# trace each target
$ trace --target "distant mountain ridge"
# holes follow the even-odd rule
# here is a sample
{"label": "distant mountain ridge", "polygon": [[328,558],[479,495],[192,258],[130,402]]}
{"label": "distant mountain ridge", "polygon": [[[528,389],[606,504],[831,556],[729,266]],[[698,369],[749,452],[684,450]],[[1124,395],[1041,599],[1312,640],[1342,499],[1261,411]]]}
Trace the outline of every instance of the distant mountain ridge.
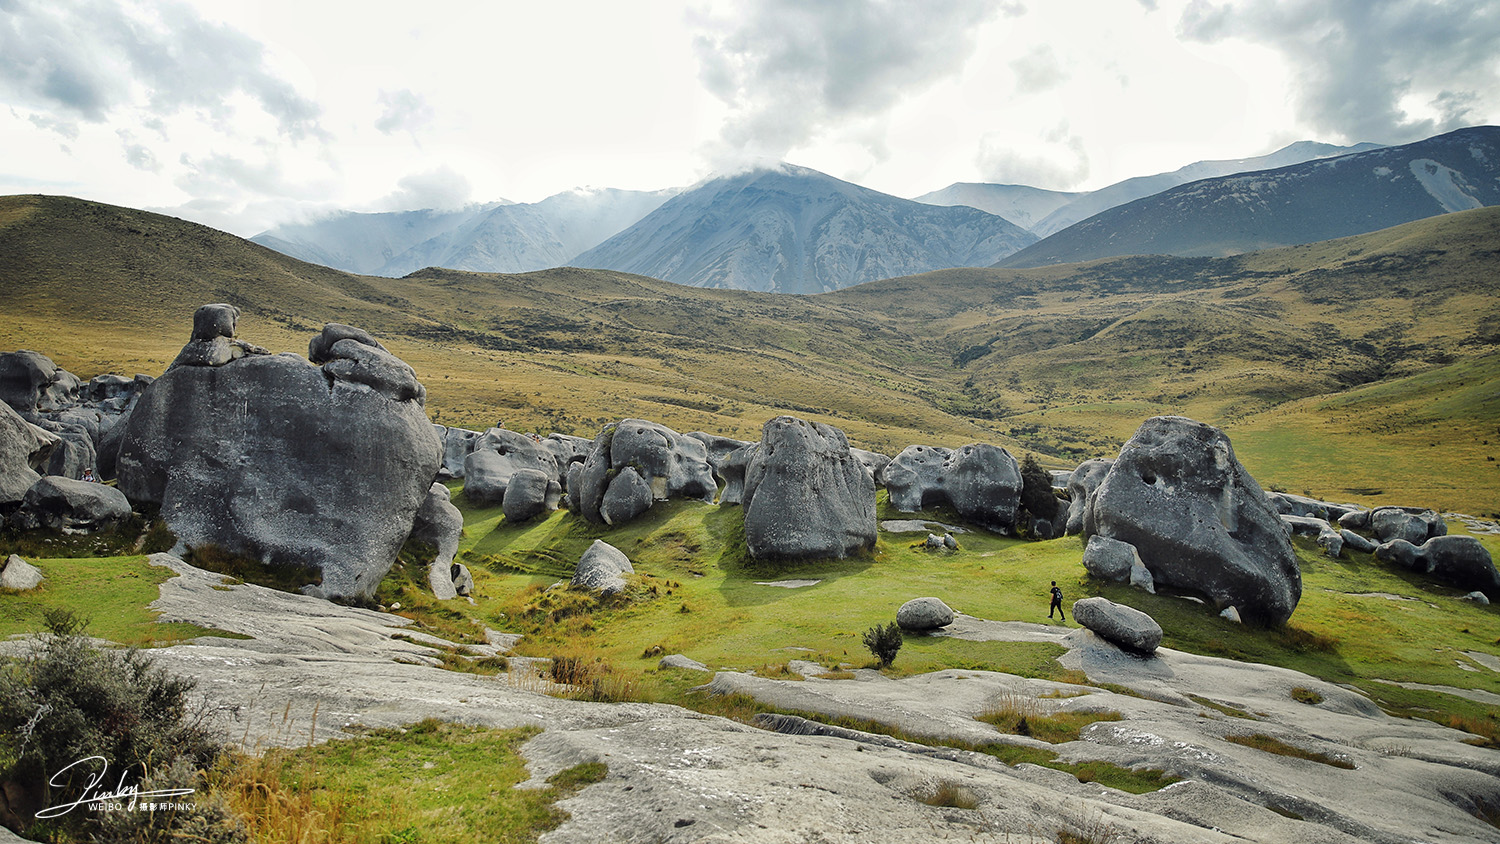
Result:
{"label": "distant mountain ridge", "polygon": [[914,198],[915,201],[942,206],[966,205],[999,216],[1030,231],[1050,214],[1088,195],[1087,193],[1053,191],[1023,185],[961,182]]}
{"label": "distant mountain ridge", "polygon": [[679,194],[626,230],[576,258],[578,266],[637,273],[692,286],[792,293],[822,293],[874,280],[998,260],[1035,241],[1035,236],[1003,218],[966,206],[943,207],[897,198],[804,167],[782,164],[709,179]]}
{"label": "distant mountain ridge", "polygon": [[1042,240],[997,264],[1006,267],[1032,267],[1135,254],[1162,254],[1190,257],[1221,256],[1361,234],[1449,212],[1500,204],[1500,127],[1485,126],[1463,129],[1410,144],[1310,161],[1279,168],[1200,180],[1109,209]]}
{"label": "distant mountain ridge", "polygon": [[361,274],[398,277],[428,266],[484,272],[523,272],[560,266],[640,219],[677,192],[674,188],[657,191],[579,188],[528,205],[503,201],[451,211],[426,210],[377,213],[344,212],[315,222],[277,227],[250,238],[254,242],[306,261]]}

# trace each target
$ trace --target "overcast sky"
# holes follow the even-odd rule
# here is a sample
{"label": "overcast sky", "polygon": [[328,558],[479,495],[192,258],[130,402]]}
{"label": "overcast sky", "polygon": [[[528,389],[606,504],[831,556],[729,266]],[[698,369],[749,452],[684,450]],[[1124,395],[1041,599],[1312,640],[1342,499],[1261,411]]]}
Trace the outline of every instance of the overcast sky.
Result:
{"label": "overcast sky", "polygon": [[1296,140],[1402,143],[1465,126],[1500,122],[1500,4],[1492,0],[1017,0],[640,2],[235,0],[148,2],[112,0],[0,0],[0,193],[67,194],[183,216],[242,235],[333,209],[392,210],[504,199],[528,202],[580,185],[642,189],[682,186],[750,161],[781,158],[896,195],[913,196],[959,181],[994,181],[1068,190],[1088,189],[1202,160],[1260,155]]}

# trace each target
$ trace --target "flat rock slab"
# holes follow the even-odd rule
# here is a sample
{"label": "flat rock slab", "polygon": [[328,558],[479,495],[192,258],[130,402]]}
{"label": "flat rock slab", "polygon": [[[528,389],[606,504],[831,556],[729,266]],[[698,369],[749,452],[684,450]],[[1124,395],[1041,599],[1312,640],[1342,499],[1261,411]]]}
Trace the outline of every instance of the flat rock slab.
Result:
{"label": "flat rock slab", "polygon": [[904,520],[884,520],[878,523],[881,530],[894,533],[922,533],[940,531],[957,534],[969,533],[966,528],[944,524],[940,522],[909,519]]}
{"label": "flat rock slab", "polygon": [[[1067,762],[1098,760],[1164,769],[1190,780],[1147,795],[1129,795],[1031,764],[1009,767],[986,755],[910,744],[850,730],[836,735],[787,735],[659,704],[598,704],[548,697],[547,684],[524,659],[512,660],[514,677],[484,677],[432,668],[430,641],[400,617],[234,583],[165,555],[151,559],[176,571],[153,606],[165,621],[185,621],[256,636],[249,640],[207,638],[150,652],[164,668],[199,679],[199,691],[220,708],[219,732],[254,749],[340,737],[347,726],[394,727],[430,717],[486,726],[538,725],[546,730],[524,747],[533,784],[579,762],[605,762],[609,776],[559,804],[572,818],[544,839],[549,844],[593,842],[865,842],[873,840],[1029,841],[1092,820],[1113,829],[1118,839],[1188,842],[1492,841],[1494,831],[1443,795],[1490,795],[1500,764],[1494,752],[1461,744],[1467,734],[1429,723],[1388,718],[1361,696],[1295,672],[1159,649],[1153,661],[1132,657],[1087,631],[958,616],[945,635],[977,640],[1052,642],[1094,682],[1121,682],[1148,698],[987,671],[951,670],[895,680],[874,671],[855,672],[859,679],[783,681],[721,671],[711,685],[752,694],[789,708],[868,718],[922,734],[1046,747],[1035,739],[1003,735],[973,717],[1003,695],[1022,695],[1048,710],[1103,709],[1121,712],[1124,721],[1094,723],[1074,742],[1049,747]],[[1358,768],[1345,771],[1226,743],[1224,735],[1268,731],[1288,742],[1352,759]],[[979,801],[973,811],[931,807],[916,799],[942,780],[962,785]],[[1257,721],[1223,717],[1190,701],[1189,692],[1256,713]],[[1292,686],[1312,688],[1326,699],[1315,707],[1291,700]],[[1296,822],[1265,807],[1269,803],[1304,817]],[[1049,691],[1083,695],[1042,698]]]}
{"label": "flat rock slab", "polygon": [[758,581],[754,583],[758,585],[792,589],[808,587],[817,585],[823,581],[820,580],[783,580],[779,581],[762,582]]}

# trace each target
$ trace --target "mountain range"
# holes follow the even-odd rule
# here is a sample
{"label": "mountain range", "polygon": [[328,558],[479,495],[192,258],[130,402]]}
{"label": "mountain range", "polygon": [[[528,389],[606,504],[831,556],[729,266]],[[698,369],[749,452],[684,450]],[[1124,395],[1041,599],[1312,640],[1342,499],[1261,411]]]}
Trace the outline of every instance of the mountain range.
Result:
{"label": "mountain range", "polygon": [[1199,180],[1106,210],[1042,240],[1001,262],[1004,266],[1027,267],[1076,262],[1123,255],[1166,254],[1188,257],[1217,256],[1312,242],[1365,233],[1440,214],[1500,204],[1500,126],[1462,129],[1413,143],[1305,162],[1285,167]]}
{"label": "mountain range", "polygon": [[633,272],[691,286],[789,293],[821,293],[875,280],[946,268],[993,263],[1035,241],[1035,236],[1000,217],[964,206],[942,207],[905,200],[855,185],[807,168],[782,164],[709,179],[674,197],[633,226],[576,258],[577,266]]}

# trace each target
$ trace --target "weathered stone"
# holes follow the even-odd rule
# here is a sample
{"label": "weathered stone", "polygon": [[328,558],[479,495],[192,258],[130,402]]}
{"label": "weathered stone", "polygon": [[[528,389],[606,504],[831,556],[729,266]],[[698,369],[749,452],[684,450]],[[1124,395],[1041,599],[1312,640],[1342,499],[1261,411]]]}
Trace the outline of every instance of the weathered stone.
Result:
{"label": "weathered stone", "polygon": [[1237,608],[1231,605],[1223,609],[1220,613],[1220,617],[1237,624],[1242,623],[1242,620]]}
{"label": "weathered stone", "polygon": [[1419,546],[1402,539],[1396,539],[1378,546],[1374,553],[1378,558],[1433,577],[1445,583],[1464,589],[1481,591],[1500,599],[1500,573],[1496,569],[1489,553],[1477,539],[1471,536],[1445,536],[1432,537]]}
{"label": "weathered stone", "polygon": [[908,601],[899,608],[896,615],[896,623],[904,630],[915,632],[924,632],[939,629],[954,623],[955,612],[937,597],[923,597]]}
{"label": "weathered stone", "polygon": [[1029,525],[1029,532],[1031,537],[1038,540],[1048,540],[1056,538],[1055,530],[1051,521],[1043,518],[1031,518]]}
{"label": "weathered stone", "polygon": [[65,431],[59,434],[59,441],[53,450],[47,465],[45,474],[81,480],[85,470],[94,468],[99,460],[92,440],[87,434],[80,432]]}
{"label": "weathered stone", "polygon": [[352,339],[344,339],[334,343],[322,368],[326,376],[350,384],[361,384],[396,402],[414,401],[420,404],[425,401],[425,389],[418,380],[415,371],[403,361],[381,348],[373,347]]}
{"label": "weathered stone", "polygon": [[1379,544],[1349,529],[1343,529],[1338,532],[1345,546],[1353,550],[1365,553],[1373,553]]}
{"label": "weathered stone", "polygon": [[876,452],[851,447],[851,453],[871,475],[872,483],[879,485],[878,478],[882,477],[884,467],[890,463],[892,458],[886,455]]}
{"label": "weathered stone", "polygon": [[19,508],[11,517],[12,522],[23,529],[45,528],[73,532],[90,532],[115,529],[132,515],[131,506],[125,495],[115,488],[96,483],[55,476],[47,476],[39,479],[26,493]]}
{"label": "weathered stone", "polygon": [[1355,511],[1338,518],[1339,525],[1344,528],[1371,531],[1380,543],[1401,539],[1418,546],[1432,537],[1447,535],[1446,523],[1438,512],[1423,508],[1391,506],[1384,506],[1365,511]]}
{"label": "weathered stone", "polygon": [[665,655],[659,662],[658,669],[665,669],[671,668],[704,672],[711,671],[704,664],[680,654]]}
{"label": "weathered stone", "polygon": [[696,430],[685,435],[704,444],[708,461],[717,480],[722,486],[727,480],[723,467],[726,459],[734,452],[753,443],[728,437],[716,435]]}
{"label": "weathered stone", "polygon": [[600,592],[605,595],[617,594],[628,586],[622,575],[635,572],[626,554],[613,546],[596,539],[581,557],[569,586]]}
{"label": "weathered stone", "polygon": [[450,568],[457,554],[463,528],[462,513],[451,503],[451,491],[441,483],[434,482],[416,515],[411,538],[433,545],[437,552],[429,566],[428,577],[429,585],[438,599],[449,599],[455,597]]}
{"label": "weathered stone", "polygon": [[751,555],[757,559],[786,559],[841,558],[873,548],[876,541],[875,492],[872,478],[850,451],[842,430],[788,416],[781,416],[768,421],[746,471],[744,502],[746,539]]}
{"label": "weathered stone", "polygon": [[945,547],[942,538],[936,535],[929,533],[924,542],[924,547],[931,549],[939,549]]}
{"label": "weathered stone", "polygon": [[553,433],[541,442],[552,455],[558,467],[559,473],[558,481],[566,491],[566,480],[571,466],[584,462],[592,451],[593,439]]}
{"label": "weathered stone", "polygon": [[955,537],[950,533],[945,533],[943,540],[944,547],[951,550],[958,550],[958,543]]}
{"label": "weathered stone", "polygon": [[444,426],[435,424],[434,428],[443,446],[443,457],[439,475],[451,478],[465,478],[465,460],[475,449],[483,434],[479,432],[461,428]]}
{"label": "weathered stone", "polygon": [[1287,528],[1290,535],[1317,536],[1331,527],[1325,519],[1310,516],[1290,515],[1282,514],[1280,518],[1282,522]]}
{"label": "weathered stone", "polygon": [[1341,555],[1344,542],[1341,533],[1326,526],[1317,536],[1316,541],[1326,556],[1332,559],[1338,559]]}
{"label": "weathered stone", "polygon": [[327,323],[319,334],[314,336],[309,343],[308,359],[315,364],[323,364],[343,356],[333,351],[337,343],[345,339],[385,352],[389,351],[367,332],[359,328],[337,323]]}
{"label": "weathered stone", "polygon": [[0,510],[18,503],[40,476],[36,469],[38,464],[48,459],[59,440],[57,436],[44,431],[29,423],[6,403],[0,401]]}
{"label": "weathered stone", "polygon": [[270,352],[263,348],[234,338],[240,312],[238,308],[227,304],[203,305],[195,311],[193,332],[189,341],[168,369],[187,366],[217,367],[249,355],[266,355]]}
{"label": "weathered stone", "polygon": [[[119,487],[134,502],[160,505],[162,518],[186,547],[211,544],[276,565],[310,566],[322,572],[319,592],[328,597],[370,597],[410,532],[440,464],[441,446],[418,398],[396,399],[392,395],[416,392],[373,388],[368,370],[328,367],[352,360],[346,356],[318,368],[295,354],[245,356],[219,366],[175,366],[145,390],[126,424],[118,460]],[[332,350],[340,355],[347,346],[378,352],[345,339]]]}
{"label": "weathered stone", "polygon": [[35,413],[56,411],[76,403],[83,383],[75,376],[59,367],[48,356],[30,350],[20,350],[0,355],[0,399],[23,416],[30,417]]}
{"label": "weathered stone", "polygon": [[880,475],[888,491],[891,504],[905,513],[947,504],[952,507],[967,521],[998,532],[1008,532],[1015,528],[1022,484],[1018,463],[1005,449],[988,444],[974,443],[955,449],[918,445],[908,446],[883,468]]}
{"label": "weathered stone", "polygon": [[536,470],[555,482],[559,481],[558,464],[546,446],[526,434],[501,428],[492,428],[484,433],[474,445],[473,450],[464,461],[465,497],[476,503],[492,505],[502,503],[512,475],[520,469]]}
{"label": "weathered stone", "polygon": [[561,486],[555,479],[537,469],[521,468],[515,470],[508,481],[503,499],[503,512],[507,522],[522,522],[557,509],[561,494]]}
{"label": "weathered stone", "polygon": [[458,596],[469,597],[473,595],[474,585],[472,574],[464,564],[456,563],[451,566],[450,571],[453,587]]}
{"label": "weathered stone", "polygon": [[1139,556],[1134,547],[1127,543],[1100,535],[1096,535],[1089,538],[1084,551],[1082,562],[1091,576],[1103,580],[1115,582],[1128,582],[1133,567],[1139,560]]}
{"label": "weathered stone", "polygon": [[0,571],[0,589],[19,591],[28,591],[39,587],[45,578],[41,570],[16,555],[12,554],[8,558],[4,567]]}
{"label": "weathered stone", "polygon": [[1468,601],[1475,603],[1482,606],[1488,606],[1491,602],[1484,592],[1476,590],[1464,595],[1462,599]]}
{"label": "weathered stone", "polygon": [[1066,488],[1070,500],[1065,529],[1066,535],[1077,535],[1083,532],[1084,515],[1089,498],[1103,481],[1115,461],[1108,459],[1096,458],[1084,462],[1075,469],[1067,481]]}
{"label": "weathered stone", "polygon": [[1085,514],[1084,534],[1116,538],[1134,546],[1157,584],[1207,595],[1220,607],[1234,605],[1244,615],[1272,623],[1281,623],[1291,616],[1301,596],[1301,575],[1283,523],[1249,473],[1236,460],[1228,437],[1213,427],[1181,417],[1157,417],[1146,421],[1126,445],[1093,496]]}
{"label": "weathered stone", "polygon": [[1266,491],[1266,497],[1279,514],[1312,517],[1331,522],[1336,521],[1344,515],[1363,509],[1356,505],[1331,503],[1304,496],[1271,491]]}
{"label": "weathered stone", "polygon": [[[595,439],[579,479],[580,489],[570,497],[583,517],[596,524],[623,524],[648,509],[653,500],[685,498],[711,502],[718,490],[705,445],[698,439],[680,434],[659,424],[637,419],[626,419],[606,426]],[[641,507],[640,481],[646,484],[645,507]]]}
{"label": "weathered stone", "polygon": [[1133,608],[1112,602],[1102,597],[1093,597],[1076,601],[1073,606],[1073,616],[1075,621],[1105,639],[1125,648],[1148,654],[1153,653],[1159,645],[1163,634],[1162,628],[1151,616]]}
{"label": "weathered stone", "polygon": [[719,497],[719,504],[736,505],[743,503],[745,483],[745,475],[750,463],[759,447],[759,443],[750,443],[724,457],[717,470],[725,482]]}

